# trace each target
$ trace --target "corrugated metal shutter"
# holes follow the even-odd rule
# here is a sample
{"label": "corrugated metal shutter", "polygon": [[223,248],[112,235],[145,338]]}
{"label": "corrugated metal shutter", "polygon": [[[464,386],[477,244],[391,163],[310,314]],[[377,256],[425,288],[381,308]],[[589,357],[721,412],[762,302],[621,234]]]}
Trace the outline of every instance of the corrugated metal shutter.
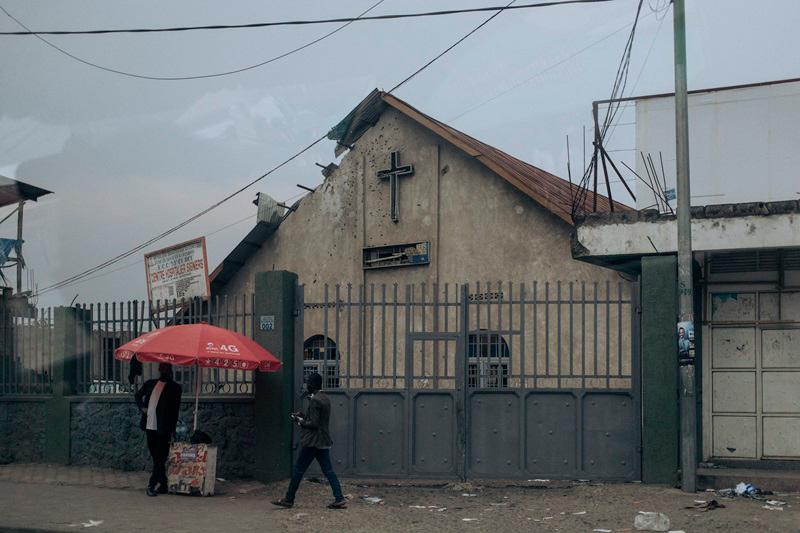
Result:
{"label": "corrugated metal shutter", "polygon": [[[746,251],[723,253],[716,253],[711,255],[711,273],[763,272],[778,271],[781,259],[778,250],[759,250],[757,251]],[[782,249],[782,260],[784,270],[800,270],[800,249]]]}

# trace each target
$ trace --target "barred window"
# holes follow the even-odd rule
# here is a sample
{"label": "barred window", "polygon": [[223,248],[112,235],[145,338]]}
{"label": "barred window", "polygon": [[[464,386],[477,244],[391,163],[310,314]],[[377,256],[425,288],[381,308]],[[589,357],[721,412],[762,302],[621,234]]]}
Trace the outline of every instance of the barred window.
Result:
{"label": "barred window", "polygon": [[310,374],[316,372],[320,374],[323,378],[323,388],[330,389],[339,388],[339,355],[338,350],[334,341],[322,335],[315,335],[308,338],[304,343],[303,356],[304,360],[303,367],[303,374],[304,378]]}
{"label": "barred window", "polygon": [[510,350],[505,340],[500,334],[479,332],[481,333],[471,333],[468,338],[468,387],[473,388],[507,388],[510,364]]}

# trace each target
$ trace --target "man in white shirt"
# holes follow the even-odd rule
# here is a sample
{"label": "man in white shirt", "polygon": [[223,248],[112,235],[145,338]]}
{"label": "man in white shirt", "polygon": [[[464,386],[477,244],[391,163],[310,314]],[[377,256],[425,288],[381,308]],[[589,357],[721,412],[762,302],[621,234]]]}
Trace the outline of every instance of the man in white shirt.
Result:
{"label": "man in white shirt", "polygon": [[177,424],[180,407],[182,388],[173,379],[171,364],[165,363],[159,363],[159,379],[155,379],[145,382],[135,395],[136,404],[141,412],[140,428],[146,432],[148,448],[153,460],[153,471],[146,492],[148,496],[156,496],[160,493],[167,493],[166,463],[169,452],[170,440]]}

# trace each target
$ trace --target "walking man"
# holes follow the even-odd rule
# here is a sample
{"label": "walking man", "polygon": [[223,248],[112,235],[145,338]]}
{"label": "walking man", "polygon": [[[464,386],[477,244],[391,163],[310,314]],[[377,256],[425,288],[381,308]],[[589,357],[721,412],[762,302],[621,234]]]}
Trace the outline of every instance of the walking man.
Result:
{"label": "walking man", "polygon": [[285,497],[272,503],[278,506],[289,508],[293,506],[296,493],[306,471],[315,458],[329,482],[333,491],[334,501],[327,507],[333,509],[341,509],[346,507],[346,501],[342,493],[341,486],[332,466],[330,455],[330,450],[332,442],[329,431],[329,422],[331,407],[329,398],[322,390],[322,376],[315,372],[307,376],[306,381],[307,391],[310,397],[307,413],[295,413],[291,415],[294,422],[300,427],[301,449]]}
{"label": "walking man", "polygon": [[181,386],[173,380],[172,366],[167,363],[159,363],[160,378],[149,380],[135,393],[135,399],[141,414],[140,428],[146,432],[148,448],[153,461],[153,469],[146,492],[147,496],[156,496],[167,492],[168,486],[166,471],[166,463],[169,452],[170,440],[175,430],[178,420],[182,390]]}

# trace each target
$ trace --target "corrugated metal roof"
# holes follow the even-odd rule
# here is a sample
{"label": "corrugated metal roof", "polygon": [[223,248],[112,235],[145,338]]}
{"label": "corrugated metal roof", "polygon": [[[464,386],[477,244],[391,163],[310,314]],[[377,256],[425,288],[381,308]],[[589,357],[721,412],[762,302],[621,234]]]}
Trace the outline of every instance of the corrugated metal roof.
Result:
{"label": "corrugated metal roof", "polygon": [[[548,210],[569,224],[573,225],[572,214],[573,197],[577,194],[578,186],[530,164],[520,160],[498,149],[476,139],[422,112],[395,96],[375,89],[342,121],[329,132],[329,138],[337,140],[341,145],[350,146],[370,127],[375,124],[386,107],[390,106],[441,137],[481,163]],[[610,203],[607,197],[597,194],[597,211],[610,211]],[[593,193],[589,190],[585,195],[583,212],[592,211],[593,201]],[[614,210],[628,211],[632,208],[615,201]]]}

